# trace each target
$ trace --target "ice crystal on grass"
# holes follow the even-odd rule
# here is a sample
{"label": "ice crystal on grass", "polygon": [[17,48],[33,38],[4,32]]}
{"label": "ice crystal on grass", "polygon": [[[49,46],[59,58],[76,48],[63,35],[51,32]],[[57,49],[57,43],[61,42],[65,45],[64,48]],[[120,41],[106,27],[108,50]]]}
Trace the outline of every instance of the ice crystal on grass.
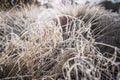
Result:
{"label": "ice crystal on grass", "polygon": [[[106,11],[102,8],[98,6],[82,5],[75,4],[73,5],[69,4],[60,5],[58,8],[51,8],[35,7],[28,9],[24,7],[21,11],[14,9],[7,12],[1,11],[0,14],[0,79],[25,79],[32,80],[30,79],[51,80],[74,80],[72,79],[79,80],[114,80],[119,79],[119,56],[120,52],[119,47],[119,35],[119,23],[118,14],[114,14]],[[116,30],[117,27],[117,32],[111,30]]]}

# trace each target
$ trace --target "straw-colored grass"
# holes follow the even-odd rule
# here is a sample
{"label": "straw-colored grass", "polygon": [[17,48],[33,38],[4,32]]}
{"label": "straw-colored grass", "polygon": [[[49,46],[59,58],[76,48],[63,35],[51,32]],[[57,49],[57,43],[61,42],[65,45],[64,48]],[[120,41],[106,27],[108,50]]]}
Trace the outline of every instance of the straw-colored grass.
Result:
{"label": "straw-colored grass", "polygon": [[[48,8],[49,9],[35,7],[28,9],[24,8],[22,11],[10,10],[7,12],[1,11],[0,14],[0,78],[3,80],[14,80],[18,79],[22,80],[30,80],[34,79],[39,80],[115,80],[120,77],[116,75],[119,71],[119,61],[117,63],[115,59],[119,60],[119,48],[119,43],[111,43],[110,38],[113,42],[115,40],[119,40],[119,35],[111,35],[109,33],[114,34],[112,32],[115,28],[119,29],[120,23],[119,25],[120,20],[118,19],[118,15],[106,11],[102,8],[98,6],[80,5],[62,5],[58,9]],[[108,50],[104,50],[103,47],[107,47]],[[113,24],[109,22],[115,22]],[[109,28],[110,23],[112,25]],[[108,33],[110,37],[107,35]]]}

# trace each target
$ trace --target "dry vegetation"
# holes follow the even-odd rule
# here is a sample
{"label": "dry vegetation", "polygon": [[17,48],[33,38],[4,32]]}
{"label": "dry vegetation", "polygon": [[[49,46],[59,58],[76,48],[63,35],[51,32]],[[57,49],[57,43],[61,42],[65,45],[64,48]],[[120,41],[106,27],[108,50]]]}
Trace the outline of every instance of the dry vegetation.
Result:
{"label": "dry vegetation", "polygon": [[39,4],[37,0],[0,0],[0,11],[7,11],[14,8],[14,9],[17,8],[21,9],[25,7],[30,8],[32,6],[38,6]]}
{"label": "dry vegetation", "polygon": [[6,12],[2,11],[0,13],[0,78],[3,80],[33,80],[31,79],[40,80],[119,80],[120,75],[119,70],[120,66],[119,62],[120,58],[119,59],[120,53],[120,36],[119,38],[120,32],[119,33],[120,25],[120,18],[117,13],[113,13],[106,11],[102,8],[98,6],[80,5],[62,5],[58,9],[54,9],[50,8],[46,9],[41,7],[34,7],[31,9],[27,9],[25,8],[21,11],[12,9]]}

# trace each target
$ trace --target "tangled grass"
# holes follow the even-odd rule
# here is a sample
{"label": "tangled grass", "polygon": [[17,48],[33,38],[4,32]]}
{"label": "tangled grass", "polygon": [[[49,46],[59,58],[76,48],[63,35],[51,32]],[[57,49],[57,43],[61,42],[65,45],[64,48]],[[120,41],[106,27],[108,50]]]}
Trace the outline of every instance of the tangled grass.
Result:
{"label": "tangled grass", "polygon": [[11,10],[7,12],[1,11],[0,14],[0,78],[3,80],[33,80],[31,79],[40,80],[115,80],[120,79],[119,68],[119,54],[120,56],[119,47],[119,35],[120,19],[117,14],[105,11],[104,9],[98,6],[80,5],[63,5],[57,9],[49,8],[48,9],[35,7],[28,9],[24,8],[22,11],[16,10]]}

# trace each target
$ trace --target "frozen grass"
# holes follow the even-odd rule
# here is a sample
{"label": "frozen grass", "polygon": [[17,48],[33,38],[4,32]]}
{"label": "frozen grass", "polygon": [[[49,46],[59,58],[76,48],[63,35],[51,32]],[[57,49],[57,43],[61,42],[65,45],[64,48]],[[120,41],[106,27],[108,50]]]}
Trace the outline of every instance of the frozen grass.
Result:
{"label": "frozen grass", "polygon": [[[61,7],[54,9],[50,8],[46,9],[41,7],[41,8],[34,7],[29,9],[24,8],[22,11],[11,10],[7,12],[0,12],[0,68],[0,78],[8,80],[12,79],[14,80],[18,79],[22,80],[26,79],[31,80],[31,79],[44,80],[96,80],[117,80],[115,79],[120,77],[115,73],[119,72],[119,62],[120,61],[116,62],[117,56],[119,61],[119,46],[112,45],[110,44],[104,43],[105,41],[102,36],[106,36],[104,34],[109,32],[111,27],[116,27],[119,29],[120,24],[117,24],[120,20],[118,20],[118,16],[116,13],[113,17],[113,13],[108,12],[98,6],[80,5],[61,5]],[[107,52],[102,50],[101,50],[103,46],[107,46],[110,51]],[[116,20],[117,18],[117,22],[113,25],[109,28],[110,27],[105,25],[109,25],[112,20],[112,22]],[[113,51],[111,51],[112,47]]]}

